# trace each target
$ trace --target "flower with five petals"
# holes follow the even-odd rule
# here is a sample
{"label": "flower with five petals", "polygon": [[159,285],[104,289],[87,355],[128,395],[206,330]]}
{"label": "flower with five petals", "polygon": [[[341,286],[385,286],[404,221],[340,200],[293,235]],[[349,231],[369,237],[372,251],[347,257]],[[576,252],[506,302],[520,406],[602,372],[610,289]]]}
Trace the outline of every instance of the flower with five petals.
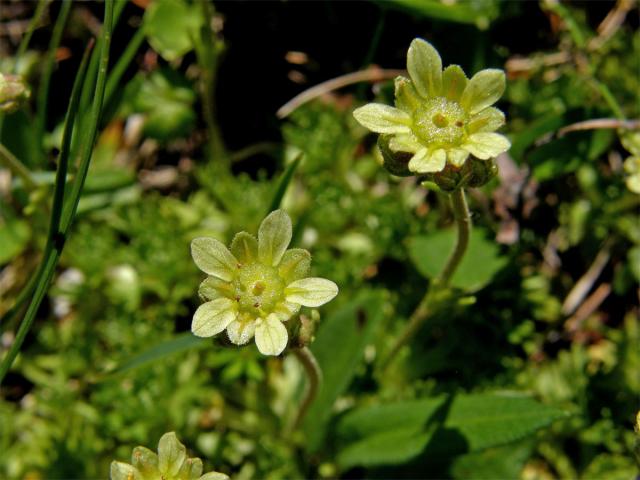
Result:
{"label": "flower with five petals", "polygon": [[287,249],[292,237],[292,225],[289,217],[283,210],[276,210],[267,216],[260,225],[257,239],[246,232],[240,232],[234,238],[229,249],[219,241],[208,237],[195,238],[191,244],[191,254],[198,268],[210,276],[200,284],[199,295],[205,302],[195,311],[191,329],[196,336],[211,337],[225,330],[230,341],[237,345],[244,345],[254,338],[259,351],[265,355],[279,355],[288,343],[288,332],[283,323],[299,312],[301,306],[318,307],[332,300],[338,294],[338,287],[334,282],[321,278],[307,278],[310,268],[311,257],[308,251],[303,249]]}

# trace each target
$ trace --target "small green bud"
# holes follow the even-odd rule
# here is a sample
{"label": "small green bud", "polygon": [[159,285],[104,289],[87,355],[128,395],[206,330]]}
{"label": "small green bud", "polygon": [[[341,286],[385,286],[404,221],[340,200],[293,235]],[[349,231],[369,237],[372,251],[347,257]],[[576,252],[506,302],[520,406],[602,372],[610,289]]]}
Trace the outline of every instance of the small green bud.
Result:
{"label": "small green bud", "polygon": [[449,164],[441,171],[426,176],[426,179],[434,183],[442,190],[446,192],[451,192],[460,188],[477,188],[484,185],[497,175],[498,169],[494,160],[480,160],[474,157],[471,157],[459,168]]}
{"label": "small green bud", "polygon": [[0,112],[7,113],[12,113],[19,109],[23,102],[27,100],[30,96],[30,92],[27,85],[23,81],[21,77],[12,75],[4,75],[0,73]]}
{"label": "small green bud", "polygon": [[400,176],[411,176],[415,174],[409,170],[408,165],[409,161],[412,157],[414,153],[406,152],[394,152],[389,147],[390,135],[380,135],[378,138],[377,144],[382,160],[383,169],[384,168],[393,175]]}

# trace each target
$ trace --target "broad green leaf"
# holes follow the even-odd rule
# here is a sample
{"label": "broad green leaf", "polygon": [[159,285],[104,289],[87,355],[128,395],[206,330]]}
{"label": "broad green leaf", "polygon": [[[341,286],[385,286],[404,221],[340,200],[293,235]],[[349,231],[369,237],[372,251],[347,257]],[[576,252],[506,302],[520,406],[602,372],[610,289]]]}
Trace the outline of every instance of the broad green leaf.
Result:
{"label": "broad green leaf", "polygon": [[[506,257],[500,255],[499,248],[495,243],[487,239],[486,233],[482,229],[475,227],[471,234],[469,246],[464,258],[452,278],[451,285],[455,287],[469,291],[476,291],[487,285],[496,273],[506,265],[508,261]],[[439,231],[432,234],[413,237],[409,240],[409,255],[418,270],[428,278],[435,278],[442,270],[450,254],[454,249],[456,234],[455,230],[449,229]]]}
{"label": "broad green leaf", "polygon": [[408,428],[389,431],[368,437],[361,441],[342,449],[338,456],[338,464],[345,469],[354,466],[368,466],[402,464],[419,455],[424,449],[433,435],[433,431],[423,432],[416,432],[415,428]]}
{"label": "broad green leaf", "polygon": [[479,480],[493,480],[497,478],[520,478],[521,471],[526,462],[531,456],[535,444],[530,440],[525,440],[514,444],[492,448],[481,451],[458,456],[454,460],[450,470],[453,478],[462,480],[471,478]]}
{"label": "broad green leaf", "polygon": [[[442,397],[399,402],[391,404],[360,408],[346,415],[338,425],[337,434],[346,444],[341,447],[338,463],[344,468],[360,465],[366,466],[404,462],[415,457],[425,450],[431,455],[443,456],[466,452],[472,452],[503,445],[522,439],[565,415],[562,410],[541,404],[529,397],[518,394],[484,393],[456,395],[448,405]],[[416,446],[420,444],[424,447],[419,451]]]}
{"label": "broad green leaf", "polygon": [[168,68],[163,68],[148,75],[140,74],[131,81],[125,89],[124,110],[145,114],[144,134],[160,140],[168,140],[187,135],[192,131],[196,118],[193,105],[196,99],[196,95],[190,82],[179,73]]}
{"label": "broad green leaf", "polygon": [[326,424],[330,417],[332,408],[337,398],[345,392],[355,375],[356,370],[362,361],[365,347],[371,341],[372,335],[383,317],[383,302],[382,293],[375,291],[365,291],[332,315],[322,320],[316,338],[311,348],[323,372],[323,384],[305,419],[304,428],[307,434],[309,450],[317,450],[320,446],[325,433]]}
{"label": "broad green leaf", "polygon": [[24,250],[30,238],[30,229],[27,223],[19,220],[11,220],[4,224],[0,224],[0,265],[6,263]]}
{"label": "broad green leaf", "polygon": [[204,20],[201,9],[182,0],[157,0],[152,2],[145,12],[143,23],[149,43],[166,61],[173,61],[194,49],[193,39],[198,38],[200,29],[204,23]]}

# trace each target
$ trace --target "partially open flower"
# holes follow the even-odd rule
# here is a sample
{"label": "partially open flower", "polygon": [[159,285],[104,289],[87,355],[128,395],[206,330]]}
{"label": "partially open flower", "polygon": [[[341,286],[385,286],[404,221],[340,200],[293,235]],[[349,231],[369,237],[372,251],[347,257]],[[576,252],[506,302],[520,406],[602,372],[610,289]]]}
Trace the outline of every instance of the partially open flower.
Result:
{"label": "partially open flower", "polygon": [[491,106],[501,97],[505,89],[505,75],[502,70],[488,69],[480,71],[469,80],[459,65],[449,65],[443,72],[441,58],[433,46],[422,39],[414,39],[407,54],[407,69],[411,78],[397,77],[395,83],[395,98],[396,108],[382,104],[372,103],[355,110],[353,115],[360,124],[377,133],[386,135],[385,146],[402,158],[408,157],[407,170],[416,174],[440,172],[448,165],[460,169],[470,155],[483,160],[491,159],[510,148],[510,142],[502,135],[494,132],[505,123],[505,116],[501,111]]}
{"label": "partially open flower", "polygon": [[334,282],[320,278],[307,278],[310,268],[311,257],[308,251],[303,249],[287,249],[292,237],[292,225],[289,217],[283,210],[277,210],[268,215],[260,225],[257,238],[245,232],[238,233],[233,240],[230,249],[216,239],[204,237],[194,239],[191,244],[191,254],[198,268],[210,276],[200,284],[199,294],[206,302],[199,307],[193,317],[192,332],[199,337],[211,337],[226,329],[229,340],[236,345],[246,344],[255,336],[256,345],[261,353],[267,355],[279,355],[287,345],[288,337],[287,328],[282,324],[300,311],[301,306],[318,307],[332,300],[338,294],[338,287]]}
{"label": "partially open flower", "polygon": [[173,431],[162,435],[158,445],[158,454],[142,446],[133,449],[131,464],[113,461],[110,470],[110,480],[228,480],[229,476],[218,472],[210,472],[203,475],[203,462],[198,458],[188,458],[185,447],[177,438]]}

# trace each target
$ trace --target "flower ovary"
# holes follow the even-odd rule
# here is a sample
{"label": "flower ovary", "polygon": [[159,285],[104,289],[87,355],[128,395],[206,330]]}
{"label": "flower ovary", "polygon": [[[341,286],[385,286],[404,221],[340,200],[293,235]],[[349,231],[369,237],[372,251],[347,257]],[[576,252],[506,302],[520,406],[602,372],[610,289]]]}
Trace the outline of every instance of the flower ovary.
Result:
{"label": "flower ovary", "polygon": [[422,140],[427,143],[439,146],[451,146],[460,143],[464,136],[464,131],[463,127],[466,121],[466,115],[464,110],[457,102],[453,102],[441,97],[437,97],[430,100],[420,107],[414,113],[414,133]]}
{"label": "flower ovary", "polygon": [[235,293],[235,298],[239,305],[239,311],[243,313],[247,313],[255,317],[261,317],[273,311],[279,302],[284,301],[284,293],[285,283],[280,277],[276,268],[258,263],[243,265],[233,281]]}

